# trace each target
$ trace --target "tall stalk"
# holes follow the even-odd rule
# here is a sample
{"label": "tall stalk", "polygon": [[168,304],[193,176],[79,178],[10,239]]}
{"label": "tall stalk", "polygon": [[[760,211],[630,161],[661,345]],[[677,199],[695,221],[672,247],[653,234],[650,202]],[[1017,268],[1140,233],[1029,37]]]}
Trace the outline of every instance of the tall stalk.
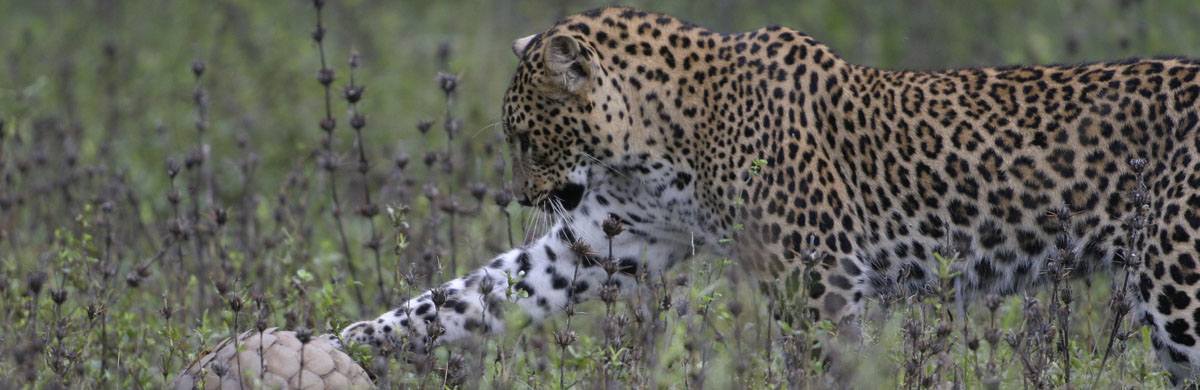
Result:
{"label": "tall stalk", "polygon": [[326,56],[323,40],[325,32],[322,22],[322,12],[325,0],[313,0],[316,13],[316,26],[312,34],[313,39],[317,45],[321,66],[317,76],[318,82],[324,87],[324,99],[325,117],[320,120],[319,124],[325,135],[323,142],[324,154],[320,160],[321,166],[328,174],[330,195],[333,206],[332,212],[335,220],[340,242],[340,248],[346,262],[350,274],[351,284],[360,308],[365,306],[365,301],[362,294],[361,288],[356,282],[358,273],[349,246],[341,216],[341,203],[338,196],[336,179],[337,165],[337,158],[332,149],[333,140],[332,133],[336,126],[336,121],[333,117],[331,104],[331,86],[335,75],[334,70],[327,65]]}

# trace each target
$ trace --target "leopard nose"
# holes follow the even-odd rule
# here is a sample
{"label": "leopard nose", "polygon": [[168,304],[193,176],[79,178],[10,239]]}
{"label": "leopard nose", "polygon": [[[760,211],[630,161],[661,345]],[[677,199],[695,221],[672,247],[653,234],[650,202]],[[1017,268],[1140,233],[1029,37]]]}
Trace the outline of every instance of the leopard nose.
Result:
{"label": "leopard nose", "polygon": [[519,205],[526,207],[532,207],[532,203],[528,196],[521,195],[517,201]]}

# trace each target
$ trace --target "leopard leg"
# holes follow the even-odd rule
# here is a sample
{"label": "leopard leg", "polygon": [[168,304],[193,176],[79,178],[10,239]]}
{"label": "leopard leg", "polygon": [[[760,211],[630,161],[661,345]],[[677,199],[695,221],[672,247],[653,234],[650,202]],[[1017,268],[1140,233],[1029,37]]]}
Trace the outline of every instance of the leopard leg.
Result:
{"label": "leopard leg", "polygon": [[[1200,175],[1200,161],[1189,167],[1179,167],[1187,179],[1164,191],[1151,191],[1151,196],[1159,192],[1163,197],[1153,201],[1156,217],[1146,223],[1145,251],[1140,255],[1145,265],[1138,274],[1138,296],[1143,322],[1153,330],[1151,340],[1157,356],[1172,377],[1172,382],[1178,387],[1195,387],[1200,381],[1200,285]],[[1176,191],[1180,196],[1165,196]]]}
{"label": "leopard leg", "polygon": [[[474,333],[494,334],[504,330],[504,308],[514,306],[536,322],[562,312],[570,302],[581,302],[598,297],[602,287],[611,282],[622,296],[633,290],[641,271],[653,278],[687,256],[688,252],[678,245],[659,240],[644,232],[647,227],[626,220],[625,231],[612,238],[612,257],[616,271],[611,280],[604,267],[607,262],[609,243],[602,226],[619,204],[612,207],[580,207],[569,220],[560,221],[545,234],[528,245],[501,254],[485,266],[423,293],[374,319],[350,324],[341,333],[342,340],[387,349],[399,347],[408,339],[408,347],[423,347],[456,341]],[[429,329],[437,329],[440,336],[428,339]],[[580,253],[586,246],[593,253]]]}

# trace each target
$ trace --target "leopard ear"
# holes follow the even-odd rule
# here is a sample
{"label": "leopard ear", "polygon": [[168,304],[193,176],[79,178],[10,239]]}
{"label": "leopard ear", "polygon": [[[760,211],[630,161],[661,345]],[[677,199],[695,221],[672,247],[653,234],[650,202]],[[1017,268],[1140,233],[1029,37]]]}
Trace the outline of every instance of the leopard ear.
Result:
{"label": "leopard ear", "polygon": [[513,41],[512,48],[513,52],[517,57],[519,59],[523,58],[526,51],[530,45],[534,40],[538,34],[534,34]]}
{"label": "leopard ear", "polygon": [[549,82],[569,93],[580,93],[586,85],[590,74],[590,65],[587,56],[583,55],[580,43],[572,37],[563,35],[552,36],[545,46],[544,60]]}

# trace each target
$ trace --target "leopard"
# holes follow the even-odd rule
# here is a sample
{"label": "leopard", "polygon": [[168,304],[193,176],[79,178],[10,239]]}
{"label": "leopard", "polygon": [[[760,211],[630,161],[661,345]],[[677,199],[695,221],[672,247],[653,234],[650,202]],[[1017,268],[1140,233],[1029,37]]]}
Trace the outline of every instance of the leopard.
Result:
{"label": "leopard", "polygon": [[[1152,349],[1174,382],[1197,379],[1200,358],[1200,118],[1200,61],[1177,56],[1065,65],[1018,65],[925,71],[885,69],[851,64],[811,36],[777,25],[741,33],[720,33],[665,15],[621,6],[569,15],[542,32],[512,42],[518,64],[502,103],[502,124],[512,162],[513,184],[521,205],[555,214],[557,222],[540,237],[496,257],[480,268],[415,297],[375,319],[352,324],[341,333],[344,340],[381,347],[416,339],[448,344],[472,334],[503,332],[505,309],[512,307],[539,321],[610,290],[627,295],[647,274],[657,276],[703,252],[735,257],[764,293],[804,304],[784,307],[779,315],[849,327],[859,326],[867,300],[924,294],[936,282],[941,255],[954,253],[956,297],[962,303],[1044,287],[1051,281],[1105,275],[1128,280],[1131,313],[1151,330]],[[624,228],[614,237],[604,224],[612,219]]]}

